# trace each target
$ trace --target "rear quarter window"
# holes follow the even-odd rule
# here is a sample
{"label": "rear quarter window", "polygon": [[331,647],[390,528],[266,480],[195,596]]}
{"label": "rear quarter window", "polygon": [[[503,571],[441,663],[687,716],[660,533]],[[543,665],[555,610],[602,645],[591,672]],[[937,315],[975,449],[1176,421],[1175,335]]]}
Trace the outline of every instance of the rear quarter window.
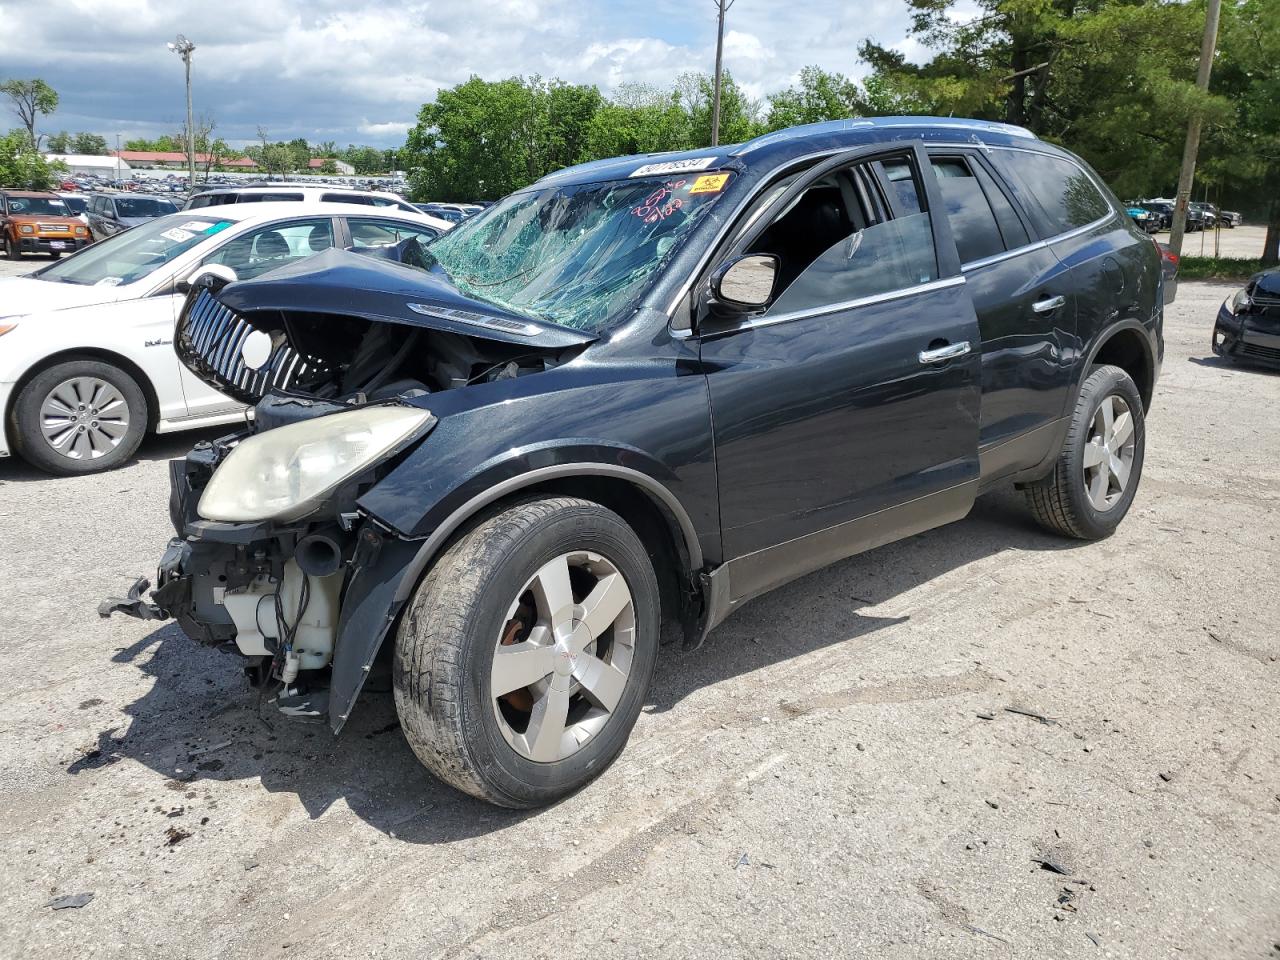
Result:
{"label": "rear quarter window", "polygon": [[993,150],[991,158],[1017,199],[1043,237],[1051,237],[1094,222],[1111,213],[1111,207],[1089,175],[1074,163],[1064,158],[1026,151]]}

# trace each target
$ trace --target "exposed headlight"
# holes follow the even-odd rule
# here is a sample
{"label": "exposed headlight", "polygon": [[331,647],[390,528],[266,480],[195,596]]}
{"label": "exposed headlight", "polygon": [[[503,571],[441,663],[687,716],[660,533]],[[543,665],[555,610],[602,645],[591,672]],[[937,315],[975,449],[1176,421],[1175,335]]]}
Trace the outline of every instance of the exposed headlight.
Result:
{"label": "exposed headlight", "polygon": [[1231,313],[1236,314],[1248,309],[1252,306],[1252,302],[1247,290],[1247,288],[1241,288],[1229,301],[1229,308]]}
{"label": "exposed headlight", "polygon": [[397,407],[372,407],[330,415],[269,430],[241,442],[214,472],[200,500],[197,512],[207,520],[236,522],[272,519],[283,521],[299,519],[314,511],[335,488],[381,459],[435,419],[425,410]]}
{"label": "exposed headlight", "polygon": [[87,230],[84,226],[80,226],[75,228],[75,234],[82,236],[87,234]]}
{"label": "exposed headlight", "polygon": [[29,224],[23,224],[19,226],[20,232],[24,234],[33,234],[35,230],[34,226]]}

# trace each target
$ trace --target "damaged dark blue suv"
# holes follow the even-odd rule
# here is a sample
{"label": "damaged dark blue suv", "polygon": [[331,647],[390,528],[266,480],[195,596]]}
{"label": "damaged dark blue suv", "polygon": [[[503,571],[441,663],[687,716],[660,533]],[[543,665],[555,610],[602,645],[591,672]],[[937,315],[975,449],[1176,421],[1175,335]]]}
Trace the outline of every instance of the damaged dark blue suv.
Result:
{"label": "damaged dark blue suv", "polygon": [[698,644],[710,628],[753,597],[841,558],[964,517],[980,492],[999,483],[1021,485],[1038,520],[1062,535],[1095,540],[1115,530],[1134,498],[1143,465],[1144,419],[1163,358],[1160,254],[1093,172],[1072,155],[1012,126],[954,119],[887,118],[826,123],[773,133],[742,145],[590,163],[554,174],[496,204],[423,248],[409,242],[384,261],[336,250],[242,283],[222,271],[195,278],[174,338],[181,360],[202,379],[254,408],[242,431],[198,447],[172,466],[172,539],[148,601],[145,581],[102,610],[176,619],[193,639],[237,646],[279,710],[344,725],[383,643],[392,644],[395,697],[407,740],[428,768],[463,791],[507,807],[545,804],[598,776],[622,749],[646,696],[662,637]]}

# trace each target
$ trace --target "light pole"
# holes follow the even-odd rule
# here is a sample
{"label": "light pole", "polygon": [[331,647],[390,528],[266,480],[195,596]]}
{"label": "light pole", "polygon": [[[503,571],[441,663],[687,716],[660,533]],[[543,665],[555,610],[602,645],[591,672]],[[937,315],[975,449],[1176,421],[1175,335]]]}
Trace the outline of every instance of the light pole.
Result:
{"label": "light pole", "polygon": [[715,0],[717,8],[717,42],[714,78],[711,146],[717,146],[719,142],[719,135],[721,104],[722,64],[724,26],[725,16],[735,0]]}
{"label": "light pole", "polygon": [[191,89],[191,55],[195,48],[195,44],[190,41],[183,35],[179,33],[175,41],[167,44],[168,48],[179,55],[184,62],[186,78],[187,134],[187,147],[189,166],[189,189],[194,193],[195,185],[195,145]]}

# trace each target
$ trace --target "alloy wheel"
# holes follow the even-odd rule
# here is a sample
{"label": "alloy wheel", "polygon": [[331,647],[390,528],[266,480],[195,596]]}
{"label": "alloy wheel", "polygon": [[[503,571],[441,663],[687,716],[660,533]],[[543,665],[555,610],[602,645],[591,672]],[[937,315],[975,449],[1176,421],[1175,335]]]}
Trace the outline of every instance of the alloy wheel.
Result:
{"label": "alloy wheel", "polygon": [[636,623],[631,590],[615,565],[598,553],[582,550],[559,555],[539,568],[520,591],[509,609],[493,655],[490,693],[499,728],[510,746],[525,759],[547,763],[569,758],[604,728],[623,698],[635,653]]}
{"label": "alloy wheel", "polygon": [[1123,496],[1129,483],[1136,446],[1136,438],[1132,413],[1126,401],[1118,395],[1111,394],[1104,397],[1094,416],[1083,452],[1084,482],[1087,496],[1094,509],[1102,513],[1112,509]]}
{"label": "alloy wheel", "polygon": [[69,379],[55,386],[45,397],[40,407],[40,425],[45,440],[54,451],[72,460],[88,460],[100,458],[115,448],[127,436],[130,420],[128,404],[119,390],[106,380],[88,376]]}

